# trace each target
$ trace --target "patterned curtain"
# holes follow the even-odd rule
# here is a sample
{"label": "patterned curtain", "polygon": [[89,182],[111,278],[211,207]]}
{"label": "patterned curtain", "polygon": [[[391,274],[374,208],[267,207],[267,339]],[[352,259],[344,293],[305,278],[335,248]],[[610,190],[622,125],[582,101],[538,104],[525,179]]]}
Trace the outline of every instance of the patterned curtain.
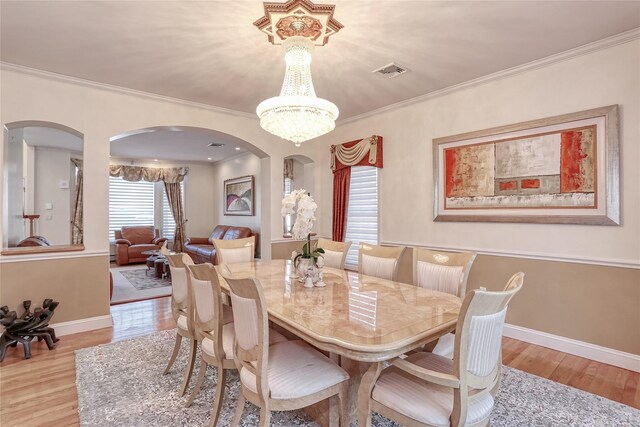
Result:
{"label": "patterned curtain", "polygon": [[349,193],[351,170],[351,166],[370,166],[382,168],[383,166],[382,137],[374,135],[366,139],[352,141],[338,145],[332,145],[330,149],[331,155],[331,167],[334,176],[333,187],[333,207],[332,230],[332,240],[336,241],[343,242],[346,234]]}
{"label": "patterned curtain", "polygon": [[72,228],[72,244],[83,244],[83,162],[79,159],[72,158],[71,161],[77,168],[76,183],[76,188],[71,222]]}
{"label": "patterned curtain", "polygon": [[183,251],[184,238],[185,232],[184,228],[186,221],[184,215],[181,190],[179,182],[169,183],[165,181],[164,186],[168,203],[171,209],[175,224],[175,230],[173,247],[173,251],[178,253]]}
{"label": "patterned curtain", "polygon": [[283,172],[284,178],[288,178],[292,180],[294,179],[293,166],[293,159],[284,159],[284,167]]}
{"label": "patterned curtain", "polygon": [[170,168],[156,168],[136,166],[116,165],[110,165],[109,170],[110,177],[121,177],[127,181],[144,181],[155,182],[162,181],[166,183],[180,183],[188,173],[188,167]]}
{"label": "patterned curtain", "polygon": [[334,172],[333,189],[333,205],[332,228],[332,241],[343,242],[346,235],[347,217],[350,183],[351,167],[346,167]]}

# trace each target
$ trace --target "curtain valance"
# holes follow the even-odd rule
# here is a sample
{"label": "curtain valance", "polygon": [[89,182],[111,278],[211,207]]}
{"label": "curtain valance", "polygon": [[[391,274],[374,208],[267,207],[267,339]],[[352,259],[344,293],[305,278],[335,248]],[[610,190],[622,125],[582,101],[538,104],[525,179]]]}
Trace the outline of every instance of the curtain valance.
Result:
{"label": "curtain valance", "polygon": [[120,177],[127,181],[144,181],[155,182],[162,181],[166,183],[178,183],[183,181],[185,176],[188,174],[188,167],[168,168],[157,168],[136,166],[118,165],[110,165],[109,170],[110,177]]}
{"label": "curtain valance", "polygon": [[331,169],[335,172],[345,167],[358,166],[372,166],[382,168],[383,164],[382,137],[374,135],[361,140],[352,141],[338,145],[332,145],[330,150],[331,152]]}

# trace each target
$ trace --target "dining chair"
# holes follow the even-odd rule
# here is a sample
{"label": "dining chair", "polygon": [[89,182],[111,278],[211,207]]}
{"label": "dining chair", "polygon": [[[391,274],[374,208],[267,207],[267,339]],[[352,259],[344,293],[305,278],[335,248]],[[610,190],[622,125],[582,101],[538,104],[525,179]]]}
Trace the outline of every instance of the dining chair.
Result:
{"label": "dining chair", "polygon": [[360,274],[396,281],[399,265],[399,260],[406,247],[400,246],[389,247],[373,245],[361,242],[359,245],[359,257],[358,270]]}
{"label": "dining chair", "polygon": [[324,265],[327,267],[339,269],[344,269],[346,257],[349,249],[352,245],[352,241],[344,242],[339,242],[322,238],[318,239],[317,247],[321,248],[325,251],[322,256],[324,259]]}
{"label": "dining chair", "polygon": [[[188,283],[190,292],[190,296],[194,309],[194,326],[196,339],[200,344],[201,363],[194,388],[185,406],[189,408],[198,395],[203,384],[208,366],[216,366],[218,375],[215,397],[211,408],[210,427],[215,426],[219,417],[226,379],[226,370],[236,370],[233,354],[233,348],[235,336],[233,324],[233,313],[231,307],[222,303],[222,293],[217,271],[211,263],[195,265],[189,265]],[[286,337],[276,331],[270,330],[269,336],[271,344],[286,341]]]}
{"label": "dining chair", "polygon": [[268,346],[264,345],[269,341],[268,317],[263,289],[259,281],[254,278],[233,279],[224,277],[230,287],[236,340],[234,347],[234,360],[240,373],[241,389],[232,426],[238,426],[247,400],[260,408],[260,426],[269,426],[271,410],[284,411],[300,409],[328,398],[339,399],[340,415],[340,425],[348,426],[347,400],[349,375],[335,363],[318,351],[300,340],[281,342]]}
{"label": "dining chair", "polygon": [[391,366],[380,371],[380,364],[374,365],[364,376],[358,391],[358,426],[371,426],[371,411],[375,411],[399,424],[407,426],[484,426],[489,424],[489,419],[495,403],[494,399],[500,385],[502,333],[509,301],[523,287],[524,273],[516,273],[509,281],[503,291],[493,292],[482,289],[471,290],[466,296],[462,304],[458,320],[458,328],[455,338],[455,347],[453,360],[428,352],[419,352],[392,361]]}
{"label": "dining chair", "polygon": [[255,236],[245,238],[225,240],[215,239],[212,241],[216,250],[216,254],[219,264],[225,263],[226,264],[249,262],[253,261],[255,252]]}
{"label": "dining chair", "polygon": [[189,340],[189,345],[190,353],[182,384],[179,392],[179,396],[183,396],[189,383],[193,371],[193,367],[196,355],[197,340],[195,339],[195,335],[193,315],[193,306],[189,298],[189,294],[187,278],[187,265],[193,265],[193,260],[187,255],[183,253],[166,255],[168,260],[171,272],[172,297],[171,302],[172,313],[177,326],[176,331],[176,339],[173,351],[169,361],[163,373],[164,376],[169,372],[175,361],[180,350],[182,339],[185,338]]}
{"label": "dining chair", "polygon": [[[439,251],[421,248],[413,248],[413,282],[417,286],[454,295],[462,299],[465,295],[469,273],[476,256],[475,252],[453,252]],[[455,337],[453,333],[449,333],[439,338],[432,352],[439,355],[452,358],[453,354]]]}

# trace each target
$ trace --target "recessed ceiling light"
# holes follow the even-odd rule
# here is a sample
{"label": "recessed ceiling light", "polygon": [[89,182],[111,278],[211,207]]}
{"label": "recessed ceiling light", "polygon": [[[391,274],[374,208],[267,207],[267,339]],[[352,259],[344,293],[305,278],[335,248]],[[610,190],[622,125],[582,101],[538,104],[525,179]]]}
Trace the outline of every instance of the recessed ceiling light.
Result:
{"label": "recessed ceiling light", "polygon": [[225,146],[225,144],[223,143],[217,143],[213,142],[208,144],[209,147],[214,147],[216,148]]}
{"label": "recessed ceiling light", "polygon": [[206,158],[209,160],[212,160],[212,158],[210,157]]}
{"label": "recessed ceiling light", "polygon": [[158,162],[160,160],[156,159],[153,159],[154,162]]}
{"label": "recessed ceiling light", "polygon": [[236,147],[236,148],[234,149],[238,151],[242,149],[240,147]]}

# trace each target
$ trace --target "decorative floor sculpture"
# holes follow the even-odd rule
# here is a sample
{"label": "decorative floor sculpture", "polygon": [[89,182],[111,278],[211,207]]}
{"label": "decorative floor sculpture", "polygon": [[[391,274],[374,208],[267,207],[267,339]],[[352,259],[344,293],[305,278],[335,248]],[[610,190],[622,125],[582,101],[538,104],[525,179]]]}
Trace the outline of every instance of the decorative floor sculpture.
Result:
{"label": "decorative floor sculpture", "polygon": [[36,337],[38,341],[45,340],[49,350],[54,349],[59,339],[56,337],[54,329],[48,326],[50,321],[59,302],[48,299],[44,299],[42,307],[37,307],[31,312],[30,310],[31,304],[30,300],[23,301],[24,313],[18,319],[16,311],[10,311],[7,306],[0,307],[0,324],[4,326],[5,330],[0,337],[0,362],[3,362],[8,346],[17,347],[18,343],[22,344],[26,360],[31,357],[31,341]]}

